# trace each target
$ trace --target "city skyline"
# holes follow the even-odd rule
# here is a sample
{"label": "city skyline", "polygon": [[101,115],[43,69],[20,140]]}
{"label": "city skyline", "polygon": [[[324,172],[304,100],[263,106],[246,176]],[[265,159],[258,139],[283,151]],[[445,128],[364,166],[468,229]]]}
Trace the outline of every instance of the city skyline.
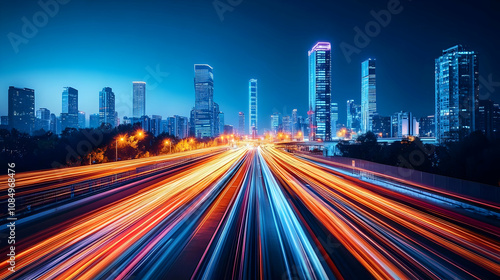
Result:
{"label": "city skyline", "polygon": [[[320,17],[324,10],[336,11],[332,3],[321,3],[312,14],[301,20],[319,23],[315,30],[297,29],[298,40],[288,41],[290,37],[287,32],[277,40],[267,40],[269,47],[288,42],[287,48],[272,56],[260,48],[246,47],[239,49],[229,47],[241,39],[239,32],[233,33],[236,37],[224,39],[229,48],[220,48],[220,44],[209,42],[205,49],[199,47],[179,31],[167,29],[165,35],[160,36],[148,30],[149,24],[157,23],[163,26],[148,3],[141,6],[139,18],[135,19],[127,16],[135,6],[126,5],[120,8],[121,15],[115,20],[124,26],[101,23],[104,29],[96,32],[94,41],[81,41],[89,35],[86,27],[77,26],[75,31],[77,44],[71,49],[46,50],[52,59],[50,63],[39,57],[34,60],[35,50],[48,45],[59,47],[56,27],[71,17],[78,19],[77,10],[87,11],[90,17],[99,18],[99,10],[95,6],[110,7],[110,3],[80,3],[72,1],[60,6],[59,13],[26,44],[21,44],[16,54],[7,38],[0,43],[0,54],[5,64],[0,65],[0,89],[10,86],[34,88],[37,92],[36,108],[48,108],[58,116],[62,101],[53,98],[65,85],[79,89],[81,110],[91,115],[99,104],[95,96],[105,85],[113,88],[116,94],[118,116],[132,116],[132,105],[125,104],[133,97],[130,82],[141,79],[148,82],[147,114],[187,115],[193,102],[191,78],[192,64],[207,63],[213,65],[217,77],[215,89],[227,123],[238,124],[238,111],[247,111],[246,82],[252,77],[260,80],[259,86],[262,96],[259,108],[262,115],[258,125],[263,128],[268,127],[267,117],[276,110],[286,115],[296,108],[301,112],[306,111],[307,71],[304,66],[308,64],[302,53],[317,41],[332,41],[333,89],[338,98],[339,112],[345,111],[345,100],[353,99],[359,104],[359,63],[369,57],[377,57],[379,74],[377,82],[379,100],[386,102],[379,113],[387,116],[399,110],[412,111],[417,117],[433,114],[434,94],[433,60],[445,49],[456,44],[461,44],[477,51],[481,57],[480,72],[484,82],[499,80],[498,55],[485,39],[478,38],[474,29],[484,28],[499,19],[491,17],[488,2],[477,4],[479,9],[467,17],[463,25],[468,27],[466,32],[453,31],[445,37],[439,35],[439,29],[432,33],[416,30],[414,21],[428,13],[432,13],[424,26],[436,25],[434,14],[443,14],[440,22],[468,13],[467,9],[456,5],[442,13],[448,2],[437,3],[433,13],[421,3],[401,2],[404,8],[400,15],[392,15],[392,22],[359,53],[351,56],[351,63],[347,62],[340,46],[344,42],[353,45],[354,27],[362,27],[373,19],[370,12],[386,9],[387,2],[346,4],[352,12],[329,20]],[[260,3],[242,3],[232,13],[226,12],[222,23],[211,4],[196,1],[189,7],[185,4],[164,4],[166,13],[182,12],[200,16],[201,23],[188,22],[175,16],[171,21],[196,32],[197,24],[207,24],[212,27],[203,38],[239,29],[243,31],[251,27],[238,18],[238,14],[256,12],[269,21],[279,8],[294,14],[303,7],[295,2],[288,5],[268,5],[263,10]],[[134,32],[141,32],[154,42],[135,51],[121,37],[118,43],[119,60],[109,55],[111,48],[98,44],[100,49],[93,43],[104,35],[114,37],[133,25]],[[22,8],[7,4],[2,15],[2,32],[20,34],[23,22],[19,19],[26,15],[28,19],[41,8],[35,3]],[[229,55],[241,58],[247,67],[242,71],[231,71],[236,66],[229,60],[223,60]],[[491,99],[498,100],[499,91],[490,91],[483,86],[484,93],[490,93]],[[286,77],[295,82],[277,85],[272,82]],[[402,38],[414,43],[409,49],[398,43]],[[166,46],[161,52],[154,52],[153,45]],[[6,115],[6,104],[0,104],[1,115]],[[286,74],[276,70],[277,66],[289,69]],[[122,60],[122,56],[134,56],[134,61]],[[340,113],[339,122],[346,123],[345,115]],[[86,55],[90,50],[96,54],[90,57]],[[416,85],[408,89],[404,87],[409,83]],[[268,38],[268,32],[257,43]],[[70,66],[66,62],[70,57],[73,62]],[[398,83],[388,82],[397,77]],[[146,14],[152,20],[144,20]],[[400,38],[391,41],[388,37]]]}

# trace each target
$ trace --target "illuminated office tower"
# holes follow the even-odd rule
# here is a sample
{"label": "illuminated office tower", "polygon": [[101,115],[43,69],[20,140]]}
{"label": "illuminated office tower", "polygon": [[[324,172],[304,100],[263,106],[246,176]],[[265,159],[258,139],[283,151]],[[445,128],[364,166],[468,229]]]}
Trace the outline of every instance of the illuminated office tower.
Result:
{"label": "illuminated office tower", "polygon": [[331,44],[327,42],[319,42],[308,52],[309,60],[309,109],[308,113],[310,121],[310,131],[309,140],[315,140],[319,139],[323,141],[329,141],[331,138],[331,69]]}
{"label": "illuminated office tower", "polygon": [[145,115],[146,115],[146,83],[144,82],[136,81],[138,82],[133,82],[133,117],[135,118],[139,118]]}
{"label": "illuminated office tower", "polygon": [[62,130],[69,128],[78,128],[78,90],[71,87],[65,87],[62,93],[62,103],[61,120]]}
{"label": "illuminated office tower", "polygon": [[116,120],[115,107],[115,95],[110,87],[105,87],[99,94],[99,125],[103,124],[107,124],[111,126],[111,127],[115,127]]}
{"label": "illuminated office tower", "polygon": [[10,85],[8,92],[8,122],[10,129],[14,128],[21,132],[30,134],[34,132],[35,124],[35,92],[33,89],[23,88],[17,88]]}
{"label": "illuminated office tower", "polygon": [[457,141],[462,139],[475,130],[475,118],[477,102],[479,93],[478,70],[478,64],[476,52],[467,50],[460,45],[444,50],[440,57],[435,60],[435,126],[436,140],[441,143],[447,141]]}
{"label": "illuminated office tower", "polygon": [[362,63],[361,80],[361,131],[365,133],[373,130],[373,117],[376,112],[376,60],[372,59],[368,59]]}
{"label": "illuminated office tower", "polygon": [[191,135],[200,138],[207,138],[214,137],[218,130],[218,122],[216,122],[218,115],[214,114],[215,108],[216,107],[213,99],[214,91],[213,69],[210,65],[204,64],[195,64],[194,69],[195,101],[195,105],[191,112]]}
{"label": "illuminated office tower", "polygon": [[244,112],[239,112],[238,118],[239,120],[238,132],[240,136],[246,135],[245,134],[245,117]]}
{"label": "illuminated office tower", "polygon": [[253,137],[257,136],[258,132],[258,113],[257,92],[257,79],[251,79],[249,82],[249,134]]}

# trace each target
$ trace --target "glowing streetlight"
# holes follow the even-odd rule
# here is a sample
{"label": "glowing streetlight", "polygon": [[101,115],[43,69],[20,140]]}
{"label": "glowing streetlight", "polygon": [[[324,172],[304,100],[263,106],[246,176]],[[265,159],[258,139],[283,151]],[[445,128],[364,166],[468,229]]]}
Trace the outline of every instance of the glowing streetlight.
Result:
{"label": "glowing streetlight", "polygon": [[170,147],[169,153],[171,153],[171,142],[168,140],[166,140],[165,143],[165,145],[169,145]]}
{"label": "glowing streetlight", "polygon": [[[115,162],[116,162],[118,157],[117,153],[118,147],[118,139],[117,137],[115,144]],[[119,141],[120,140],[122,142],[124,141],[124,137],[120,137]]]}

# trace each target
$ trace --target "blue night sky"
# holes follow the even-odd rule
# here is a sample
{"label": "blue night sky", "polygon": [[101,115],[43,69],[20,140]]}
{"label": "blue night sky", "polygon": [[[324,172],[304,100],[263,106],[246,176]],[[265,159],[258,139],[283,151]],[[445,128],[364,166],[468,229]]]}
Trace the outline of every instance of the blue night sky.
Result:
{"label": "blue night sky", "polygon": [[[9,86],[35,88],[36,109],[44,107],[59,115],[61,111],[62,87],[69,86],[79,89],[79,109],[89,114],[98,113],[98,92],[105,86],[112,87],[115,93],[120,118],[132,115],[132,81],[147,81],[147,114],[188,116],[194,104],[193,67],[194,63],[206,63],[214,67],[215,91],[214,98],[225,114],[226,124],[236,125],[239,110],[248,115],[248,80],[256,77],[259,81],[259,130],[270,127],[270,115],[275,111],[290,115],[293,108],[297,108],[300,115],[306,116],[308,95],[307,52],[317,41],[330,41],[332,45],[333,100],[339,103],[340,122],[345,122],[346,99],[352,99],[360,103],[360,62],[369,57],[377,59],[377,106],[380,114],[388,115],[401,110],[411,111],[417,116],[434,114],[434,59],[440,55],[442,50],[457,44],[462,44],[479,53],[480,75],[500,82],[500,55],[498,49],[500,25],[498,5],[489,0],[463,1],[401,1],[402,12],[392,16],[391,21],[357,54],[353,54],[349,63],[338,46],[343,42],[354,45],[354,27],[364,28],[373,18],[369,11],[387,9],[388,1],[279,1],[243,0],[230,11],[225,12],[222,22],[211,0],[122,1],[74,0],[59,6],[59,11],[15,52],[9,38],[11,32],[22,36],[23,16],[32,22],[33,16],[43,10],[36,1],[9,1],[1,0],[0,17],[0,115],[7,115],[7,91]],[[500,86],[481,88],[483,96],[491,92],[491,99],[500,102]],[[155,78],[150,73],[158,68],[162,73]],[[238,4],[237,0],[229,1]]]}

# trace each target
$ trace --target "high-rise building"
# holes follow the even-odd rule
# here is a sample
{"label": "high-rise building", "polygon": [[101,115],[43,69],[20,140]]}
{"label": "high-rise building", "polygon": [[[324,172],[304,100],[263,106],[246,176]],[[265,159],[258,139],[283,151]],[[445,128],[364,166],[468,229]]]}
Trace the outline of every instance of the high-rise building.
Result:
{"label": "high-rise building", "polygon": [[51,112],[50,119],[50,131],[55,134],[59,133],[58,132],[58,119],[56,115],[52,113]]}
{"label": "high-rise building", "polygon": [[72,128],[78,128],[78,90],[71,87],[65,87],[62,93],[62,105],[61,118],[62,130],[66,129],[67,127]]}
{"label": "high-rise building", "polygon": [[157,135],[161,134],[161,126],[162,116],[158,115],[152,115],[152,117],[150,120],[150,132],[153,133],[154,136],[159,136]]}
{"label": "high-rise building", "polygon": [[283,132],[287,134],[291,134],[292,132],[292,124],[290,116],[283,116],[282,120],[283,128]]}
{"label": "high-rise building", "polygon": [[332,136],[336,136],[337,128],[337,123],[339,118],[338,109],[338,103],[331,103],[331,134]]}
{"label": "high-rise building", "polygon": [[273,113],[275,114],[271,115],[271,129],[272,133],[277,134],[281,130],[280,127],[280,119],[281,115],[278,113]]}
{"label": "high-rise building", "polygon": [[374,129],[372,127],[373,123],[373,117],[377,110],[376,109],[376,59],[369,59],[363,62],[362,61],[361,82],[361,131],[365,133]]}
{"label": "high-rise building", "polygon": [[234,130],[232,125],[224,125],[223,133],[226,135],[232,135],[234,134]]}
{"label": "high-rise building", "polygon": [[151,132],[151,118],[149,116],[145,115],[141,117],[140,120],[142,130],[147,132]]}
{"label": "high-rise building", "polygon": [[138,118],[142,117],[142,116],[146,115],[146,82],[137,81],[133,83],[133,117]]}
{"label": "high-rise building", "polygon": [[78,114],[78,127],[82,129],[87,127],[86,122],[86,113],[82,111],[79,111]]}
{"label": "high-rise building", "polygon": [[91,114],[89,117],[89,127],[92,128],[97,128],[99,127],[101,123],[100,122],[100,114]]}
{"label": "high-rise building", "polygon": [[[218,122],[216,122],[218,115],[214,114],[215,108],[215,103],[213,99],[214,91],[213,69],[210,65],[202,64],[195,64],[194,67],[195,105],[191,112],[191,134],[198,138],[209,138],[215,136],[218,129]],[[217,112],[221,112],[218,109]]]}
{"label": "high-rise building", "polygon": [[238,117],[239,123],[238,130],[238,134],[241,136],[245,135],[245,117],[244,112],[239,112]]}
{"label": "high-rise building", "polygon": [[35,126],[35,92],[33,89],[23,88],[17,88],[10,85],[8,92],[8,107],[9,127],[14,128],[21,132],[33,134]]}
{"label": "high-rise building", "polygon": [[476,114],[476,129],[482,131],[484,135],[491,139],[495,138],[494,137],[494,130],[493,126],[494,114],[494,105],[493,101],[489,100],[478,100],[478,106]]}
{"label": "high-rise building", "polygon": [[373,116],[372,132],[376,134],[378,137],[383,138],[387,138],[391,136],[391,117],[387,116],[381,116],[377,113],[376,112]]}
{"label": "high-rise building", "polygon": [[175,115],[172,117],[168,117],[167,120],[167,129],[166,133],[177,138],[182,139],[186,138],[189,136],[188,131],[188,119],[189,118],[181,116]]}
{"label": "high-rise building", "polygon": [[224,114],[223,112],[219,112],[219,134],[223,134],[224,132],[225,121],[224,118]]}
{"label": "high-rise building", "polygon": [[291,130],[292,136],[295,136],[300,129],[298,122],[298,120],[297,109],[293,109],[292,112],[291,120],[292,124],[292,132]]}
{"label": "high-rise building", "polygon": [[475,130],[475,116],[479,90],[478,73],[478,65],[477,56],[474,51],[467,50],[459,44],[444,51],[441,56],[435,60],[435,104],[436,140],[441,143],[447,141],[457,141],[462,139]]}
{"label": "high-rise building", "polygon": [[213,122],[212,120],[213,126],[212,124],[213,130],[212,137],[218,137],[220,133],[220,109],[218,103],[214,102],[213,103]]}
{"label": "high-rise building", "polygon": [[257,79],[250,79],[249,82],[249,135],[252,135],[252,137],[256,137],[258,133],[258,101],[257,99],[258,95],[257,83]]}
{"label": "high-rise building", "polygon": [[112,127],[115,127],[115,117],[116,119],[115,110],[115,95],[110,87],[104,87],[102,91],[100,91],[99,96],[99,108],[100,124],[108,124]]}
{"label": "high-rise building", "polygon": [[347,103],[347,128],[351,130],[351,132],[358,133],[362,132],[361,131],[361,106],[359,105],[354,103],[354,100],[348,100]]}
{"label": "high-rise building", "polygon": [[188,137],[188,119],[187,117],[179,116],[175,115],[176,123],[176,133],[175,137],[180,138],[178,139],[183,139]]}
{"label": "high-rise building", "polygon": [[9,117],[7,116],[1,116],[1,120],[0,125],[6,128],[8,127],[8,121]]}
{"label": "high-rise building", "polygon": [[394,114],[391,118],[391,137],[396,137],[400,138],[410,136],[419,136],[419,124],[415,117],[414,118],[411,112],[403,112],[403,111]]}
{"label": "high-rise building", "polygon": [[493,119],[492,123],[493,133],[493,137],[496,139],[500,139],[500,105],[496,103],[494,103],[493,106]]}
{"label": "high-rise building", "polygon": [[46,108],[41,108],[36,111],[36,121],[35,130],[39,130],[42,129],[47,132],[50,131],[50,127],[51,115],[50,110],[49,110]]}
{"label": "high-rise building", "polygon": [[309,110],[308,114],[310,119],[310,134],[309,139],[312,140],[320,139],[324,141],[329,141],[331,138],[331,82],[331,44],[327,42],[319,42],[308,52],[309,60]]}
{"label": "high-rise building", "polygon": [[421,137],[434,137],[435,135],[435,119],[434,115],[430,115],[430,116],[420,118],[419,123],[419,133]]}

